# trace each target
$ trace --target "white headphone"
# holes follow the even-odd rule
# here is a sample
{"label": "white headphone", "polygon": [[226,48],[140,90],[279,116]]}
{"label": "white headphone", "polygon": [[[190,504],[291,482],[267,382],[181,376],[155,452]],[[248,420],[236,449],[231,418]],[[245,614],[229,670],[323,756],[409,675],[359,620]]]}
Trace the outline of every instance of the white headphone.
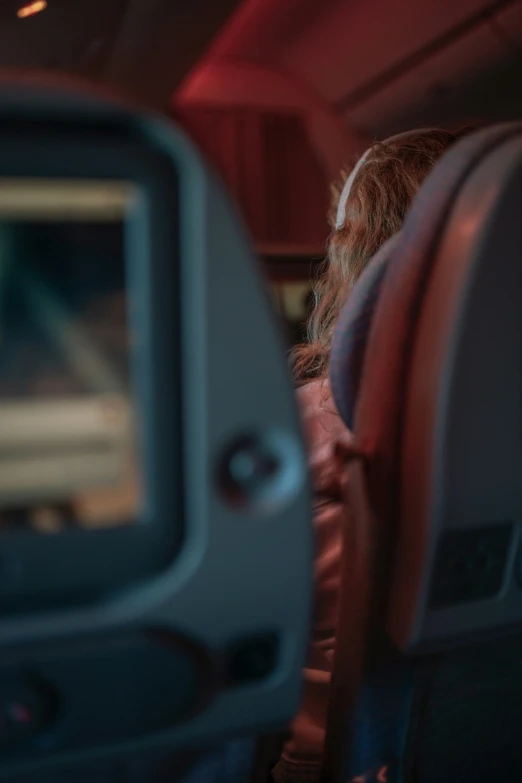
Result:
{"label": "white headphone", "polygon": [[[347,179],[344,185],[340,196],[336,215],[335,228],[337,230],[343,227],[346,217],[346,208],[349,196],[354,182],[357,175],[369,156],[373,149],[374,144],[364,152],[355,165]],[[404,140],[410,136],[432,132],[436,129],[430,128],[421,129],[404,132],[394,135],[386,139],[381,143],[386,143],[402,139]]]}

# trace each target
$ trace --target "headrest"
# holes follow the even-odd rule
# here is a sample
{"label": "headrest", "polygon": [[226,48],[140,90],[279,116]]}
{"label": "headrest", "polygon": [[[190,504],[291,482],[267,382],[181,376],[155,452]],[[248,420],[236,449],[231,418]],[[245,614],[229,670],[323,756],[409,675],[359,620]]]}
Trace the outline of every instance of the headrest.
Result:
{"label": "headrest", "polygon": [[355,404],[357,397],[368,336],[371,326],[374,311],[390,255],[400,239],[399,233],[388,240],[375,255],[360,277],[340,315],[332,345],[330,369],[332,392],[340,414],[349,429],[352,429]]}

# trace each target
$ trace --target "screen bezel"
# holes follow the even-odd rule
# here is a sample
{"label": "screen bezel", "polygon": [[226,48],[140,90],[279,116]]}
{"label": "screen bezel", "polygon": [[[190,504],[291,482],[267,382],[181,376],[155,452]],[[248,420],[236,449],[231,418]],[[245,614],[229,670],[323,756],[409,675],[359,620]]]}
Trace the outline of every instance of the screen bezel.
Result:
{"label": "screen bezel", "polygon": [[116,527],[91,530],[71,530],[49,535],[28,531],[7,532],[0,535],[0,557],[8,566],[2,575],[0,610],[2,614],[89,603],[160,572],[171,563],[183,541],[182,496],[179,368],[180,364],[179,280],[180,223],[176,229],[176,217],[179,213],[179,178],[170,158],[141,139],[132,139],[124,129],[61,130],[44,126],[39,134],[34,122],[14,134],[10,128],[0,135],[0,177],[88,180],[118,180],[134,183],[143,195],[142,221],[135,223],[135,239],[126,266],[129,307],[128,327],[140,335],[136,349],[130,357],[135,400],[141,425],[142,519]]}

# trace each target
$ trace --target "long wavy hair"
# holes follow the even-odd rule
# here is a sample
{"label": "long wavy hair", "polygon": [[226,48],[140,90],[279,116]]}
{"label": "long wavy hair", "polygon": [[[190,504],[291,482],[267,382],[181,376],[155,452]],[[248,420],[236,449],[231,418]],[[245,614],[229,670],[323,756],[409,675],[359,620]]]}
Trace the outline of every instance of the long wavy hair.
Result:
{"label": "long wavy hair", "polygon": [[335,228],[335,217],[342,188],[357,160],[342,173],[341,180],[333,185],[330,218],[332,229],[328,244],[327,258],[320,268],[314,287],[315,304],[307,325],[307,342],[297,346],[292,352],[291,360],[296,380],[300,384],[312,379],[325,377],[328,371],[333,332],[340,312],[353,286],[372,257],[387,239],[399,231],[412,201],[424,179],[442,155],[460,138],[470,133],[478,126],[467,126],[455,132],[436,129],[409,134],[406,138],[375,143],[355,178],[346,205],[344,224],[339,228]]}

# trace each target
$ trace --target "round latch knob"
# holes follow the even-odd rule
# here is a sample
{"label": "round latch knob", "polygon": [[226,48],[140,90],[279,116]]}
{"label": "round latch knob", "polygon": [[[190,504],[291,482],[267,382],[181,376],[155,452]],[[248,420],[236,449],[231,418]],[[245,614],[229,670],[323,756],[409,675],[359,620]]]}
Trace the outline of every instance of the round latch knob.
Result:
{"label": "round latch knob", "polygon": [[251,435],[237,438],[226,448],[219,465],[219,484],[222,495],[232,505],[253,510],[259,510],[268,506],[277,506],[293,497],[300,486],[304,473],[303,459],[299,447],[290,436],[279,433],[270,433],[257,436]]}

